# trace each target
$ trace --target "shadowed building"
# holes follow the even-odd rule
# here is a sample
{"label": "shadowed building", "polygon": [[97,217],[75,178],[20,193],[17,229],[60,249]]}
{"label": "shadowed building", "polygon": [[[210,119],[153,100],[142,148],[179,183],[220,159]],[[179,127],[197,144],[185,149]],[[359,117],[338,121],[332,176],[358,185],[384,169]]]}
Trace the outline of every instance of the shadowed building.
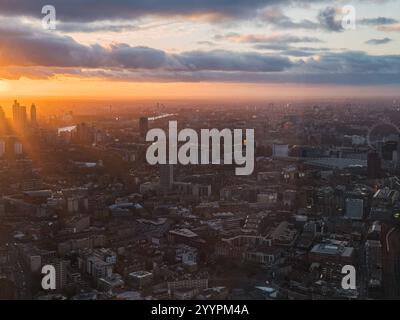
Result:
{"label": "shadowed building", "polygon": [[173,184],[173,166],[168,164],[164,164],[166,165],[160,165],[159,167],[160,181],[160,187],[162,191],[163,192],[167,192],[172,190]]}
{"label": "shadowed building", "polygon": [[36,125],[37,121],[37,112],[35,104],[32,104],[30,111],[30,117],[31,123],[32,125]]}
{"label": "shadowed building", "polygon": [[379,155],[380,154],[374,151],[368,154],[368,178],[371,179],[379,179],[381,175],[381,160]]}

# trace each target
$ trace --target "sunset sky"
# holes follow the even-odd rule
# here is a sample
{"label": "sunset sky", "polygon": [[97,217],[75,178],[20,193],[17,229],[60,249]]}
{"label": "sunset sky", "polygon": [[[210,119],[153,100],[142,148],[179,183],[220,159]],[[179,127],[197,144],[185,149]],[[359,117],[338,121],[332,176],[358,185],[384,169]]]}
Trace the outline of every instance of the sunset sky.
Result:
{"label": "sunset sky", "polygon": [[[118,99],[153,98],[229,98],[233,97],[252,98],[287,96],[378,96],[397,95],[400,90],[400,0],[325,1],[321,0],[136,0],[15,0],[9,1],[1,0],[0,5],[0,100],[27,97],[66,97]],[[42,6],[51,4],[57,9],[57,30],[45,30],[42,26]],[[352,4],[356,10],[356,30],[342,29],[342,6]]]}

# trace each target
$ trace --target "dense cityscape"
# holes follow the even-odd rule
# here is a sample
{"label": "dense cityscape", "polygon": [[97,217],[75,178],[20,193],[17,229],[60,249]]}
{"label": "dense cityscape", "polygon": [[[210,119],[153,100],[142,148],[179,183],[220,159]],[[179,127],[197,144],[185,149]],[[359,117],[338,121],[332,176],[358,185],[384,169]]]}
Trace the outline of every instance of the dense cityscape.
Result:
{"label": "dense cityscape", "polygon": [[[83,111],[79,109],[54,108],[44,113],[39,103],[26,106],[18,102],[0,108],[0,299],[77,300],[199,300],[400,299],[400,129],[400,102],[399,98],[353,99],[348,98],[235,103],[211,102],[154,102],[133,107],[105,105]],[[167,128],[170,120],[177,121],[180,129],[191,128],[197,131],[203,128],[253,128],[255,132],[255,170],[250,176],[236,176],[234,165],[149,165],[146,160],[147,134],[151,128]],[[42,269],[47,264],[56,269],[56,290],[44,290],[42,286]],[[346,264],[356,268],[356,287],[349,290],[342,286],[342,269]]]}
{"label": "dense cityscape", "polygon": [[[287,311],[302,314],[295,301],[302,300],[306,316],[349,315],[342,307],[317,312],[314,301],[364,301],[400,300],[400,1],[396,0],[150,0],[0,0],[0,303],[11,308],[13,317],[21,310],[40,317],[85,316],[76,307],[83,301],[95,301],[87,316],[94,317],[94,311],[113,318],[123,313],[140,320],[221,317],[236,316],[253,320],[271,317],[275,306],[280,317]],[[50,310],[49,300],[53,306],[71,304],[71,308]],[[30,304],[27,308],[14,308],[14,302]],[[297,309],[283,307],[289,300]],[[379,318],[385,309],[374,308]]]}

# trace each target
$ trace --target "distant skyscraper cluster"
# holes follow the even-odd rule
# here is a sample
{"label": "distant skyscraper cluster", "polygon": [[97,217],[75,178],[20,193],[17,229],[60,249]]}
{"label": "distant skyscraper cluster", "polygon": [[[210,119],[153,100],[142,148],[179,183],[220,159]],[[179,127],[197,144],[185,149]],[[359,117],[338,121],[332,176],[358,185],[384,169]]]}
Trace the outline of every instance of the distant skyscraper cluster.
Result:
{"label": "distant skyscraper cluster", "polygon": [[[12,108],[13,116],[13,124],[16,129],[20,129],[22,130],[26,127],[28,120],[27,113],[27,109],[26,107],[21,105],[15,100]],[[36,107],[33,103],[30,109],[30,117],[31,125],[36,125],[37,120]]]}
{"label": "distant skyscraper cluster", "polygon": [[5,112],[0,105],[0,158],[6,158],[10,159],[18,157],[23,154],[23,145],[17,136],[24,135],[28,132],[27,129],[31,128],[36,127],[37,123],[37,110],[35,104],[32,104],[30,111],[30,119],[28,119],[27,112],[27,108],[15,100],[12,106],[12,122],[8,123]]}

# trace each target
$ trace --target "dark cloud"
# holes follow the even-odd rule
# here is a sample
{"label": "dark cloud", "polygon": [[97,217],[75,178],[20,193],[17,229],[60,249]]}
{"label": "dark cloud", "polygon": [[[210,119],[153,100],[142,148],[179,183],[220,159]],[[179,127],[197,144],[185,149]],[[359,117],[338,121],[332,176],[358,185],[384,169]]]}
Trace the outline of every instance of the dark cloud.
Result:
{"label": "dark cloud", "polygon": [[260,15],[260,19],[264,22],[271,24],[281,29],[314,29],[318,27],[318,23],[305,19],[299,21],[295,21],[291,19],[291,18],[284,14],[282,8],[278,7],[272,7],[263,11]]}
{"label": "dark cloud", "polygon": [[125,44],[115,44],[108,48],[97,45],[83,45],[78,43],[69,36],[60,36],[42,31],[35,31],[21,27],[12,29],[0,25],[0,47],[2,66],[9,66],[15,65],[24,66],[80,67],[85,68],[115,68],[138,69],[161,69],[177,71],[188,70],[206,70],[266,72],[271,71],[281,71],[291,66],[289,59],[284,57],[277,57],[251,52],[240,53],[218,50],[206,52],[196,51],[179,54],[169,54],[161,50],[144,47],[135,47]]}
{"label": "dark cloud", "polygon": [[342,22],[337,13],[337,9],[333,7],[327,7],[319,12],[318,19],[320,23],[320,27],[328,31],[340,32],[343,31]]}
{"label": "dark cloud", "polygon": [[295,46],[287,44],[258,44],[253,47],[258,50],[263,50],[276,51],[276,53],[282,56],[299,57],[308,57],[330,51],[330,49],[323,47],[324,48],[319,47],[317,48],[300,46],[300,47]]}
{"label": "dark cloud", "polygon": [[[140,81],[212,81],[318,83],[345,84],[400,84],[400,55],[386,55],[376,56],[361,52],[348,52],[336,53],[325,50],[306,47],[293,47],[286,42],[270,43],[270,45],[281,46],[280,51],[273,54],[256,52],[238,52],[223,50],[201,51],[193,51],[174,54],[152,48],[117,44],[107,47],[96,45],[84,45],[67,36],[61,36],[56,33],[14,25],[10,27],[0,23],[0,78],[14,78],[18,75],[33,78],[44,78],[59,74],[87,77],[103,78],[109,80]],[[296,61],[289,60],[288,56],[307,57]],[[257,45],[268,45],[263,43]]]}
{"label": "dark cloud", "polygon": [[299,49],[291,48],[293,49],[288,49],[281,52],[282,55],[296,57],[307,57],[312,56],[316,54],[316,51],[303,50]]}
{"label": "dark cloud", "polygon": [[360,20],[359,22],[360,24],[373,26],[386,25],[395,24],[399,22],[398,20],[392,18],[382,17],[379,17],[375,18],[365,18]]}
{"label": "dark cloud", "polygon": [[214,40],[225,40],[233,42],[244,43],[253,43],[276,44],[303,43],[319,43],[323,41],[315,37],[303,36],[298,36],[287,34],[248,34],[230,33],[222,35],[216,35]]}
{"label": "dark cloud", "polygon": [[0,1],[0,12],[5,15],[27,15],[37,17],[41,17],[41,8],[45,5],[52,4],[57,10],[57,15],[61,20],[68,21],[89,21],[123,19],[132,19],[144,15],[197,15],[212,14],[218,16],[237,17],[250,15],[256,10],[270,5],[295,2],[303,2],[300,0],[205,0],[201,1],[197,0],[97,0],[54,0],[50,1],[46,0],[18,0],[6,1]]}
{"label": "dark cloud", "polygon": [[278,57],[261,54],[253,52],[244,52],[239,53],[222,50],[215,50],[210,52],[196,51],[180,54],[175,58],[192,71],[207,70],[234,71],[265,72],[282,71],[292,66],[292,64],[287,57]]}
{"label": "dark cloud", "polygon": [[0,59],[0,65],[41,66],[63,66],[68,67],[75,66],[98,67],[102,64],[102,58],[106,49],[97,45],[89,46],[85,46],[78,43],[70,37],[64,36],[56,36],[52,34],[32,29],[27,26],[14,24],[12,28],[0,23],[0,51],[2,59]]}
{"label": "dark cloud", "polygon": [[[305,29],[307,30],[324,29],[328,31],[334,31],[338,32],[343,31],[342,23],[341,21],[342,15],[337,8],[332,7],[328,7],[320,11],[317,17],[318,21],[313,21],[306,19],[297,21],[284,14],[283,8],[276,6],[272,6],[262,11],[262,12],[259,16],[262,21],[281,29]],[[373,26],[382,26],[395,24],[399,22],[399,20],[386,17],[377,17],[375,18],[364,18],[359,20],[358,23],[362,25]]]}
{"label": "dark cloud", "polygon": [[392,39],[386,37],[382,39],[371,39],[367,41],[366,40],[366,44],[373,45],[381,45],[386,44],[392,41]]}
{"label": "dark cloud", "polygon": [[280,56],[303,57],[313,56],[316,52],[323,51],[323,49],[304,47],[299,47],[293,46],[293,44],[308,43],[319,43],[323,42],[319,38],[306,36],[298,36],[287,34],[273,34],[267,35],[249,34],[227,33],[229,34],[215,36],[215,40],[225,40],[240,43],[253,44],[253,49],[262,50],[279,51]]}
{"label": "dark cloud", "polygon": [[391,74],[400,73],[400,55],[379,55],[381,56],[370,55],[361,51],[347,51],[349,52],[337,53],[332,53],[328,52],[321,55],[319,59],[313,59],[300,66],[304,72],[314,73],[315,71],[321,72],[326,72],[340,74]]}

